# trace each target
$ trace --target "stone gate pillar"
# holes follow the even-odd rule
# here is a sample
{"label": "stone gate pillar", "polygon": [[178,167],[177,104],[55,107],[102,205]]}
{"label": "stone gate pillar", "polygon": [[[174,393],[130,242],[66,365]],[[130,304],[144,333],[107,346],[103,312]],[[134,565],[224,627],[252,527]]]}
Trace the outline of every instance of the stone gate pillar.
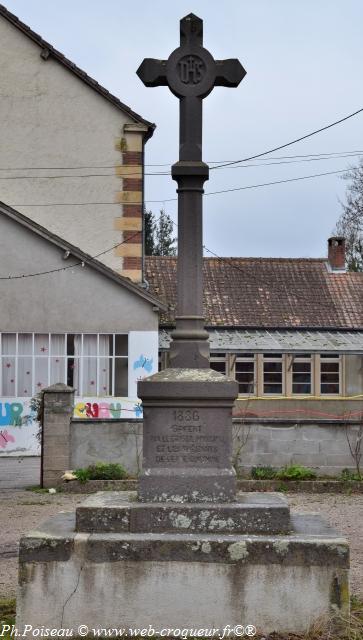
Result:
{"label": "stone gate pillar", "polygon": [[61,483],[61,478],[65,470],[69,469],[71,456],[71,419],[73,414],[74,400],[74,389],[62,383],[58,383],[43,390],[43,400],[44,404],[43,413],[42,442],[42,463],[41,468],[42,486],[46,488],[57,486]]}

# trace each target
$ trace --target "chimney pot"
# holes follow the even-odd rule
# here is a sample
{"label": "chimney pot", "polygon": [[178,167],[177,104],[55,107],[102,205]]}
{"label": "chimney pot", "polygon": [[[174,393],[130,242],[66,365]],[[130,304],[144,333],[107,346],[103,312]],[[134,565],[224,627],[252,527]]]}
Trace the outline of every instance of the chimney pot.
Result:
{"label": "chimney pot", "polygon": [[328,239],[328,261],[330,266],[332,270],[345,270],[345,246],[346,242],[345,237],[339,236],[335,236]]}

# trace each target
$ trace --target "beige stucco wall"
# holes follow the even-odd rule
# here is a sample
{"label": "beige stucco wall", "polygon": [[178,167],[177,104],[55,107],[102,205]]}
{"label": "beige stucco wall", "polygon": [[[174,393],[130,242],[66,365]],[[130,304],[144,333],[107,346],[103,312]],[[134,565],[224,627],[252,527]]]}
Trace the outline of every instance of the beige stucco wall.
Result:
{"label": "beige stucco wall", "polygon": [[[4,19],[0,17],[0,137],[1,145],[0,168],[0,177],[28,176],[24,179],[0,180],[0,199],[92,255],[99,253],[121,241],[123,232],[114,220],[122,216],[122,204],[107,204],[120,202],[119,192],[123,188],[119,165],[123,162],[120,143],[124,133],[124,126],[134,122],[131,118],[113,105],[50,56],[45,62],[40,56],[41,48]],[[99,258],[110,267],[121,270],[123,258],[119,252],[111,251]],[[25,204],[74,203],[86,203],[97,202],[105,204],[80,206],[71,205],[39,207],[29,207]],[[132,150],[141,149],[143,133],[127,135]],[[35,175],[52,176],[66,175],[72,178],[51,178],[37,179]],[[80,170],[64,169],[57,171],[51,167],[89,167]],[[75,177],[91,173],[105,175],[89,177]],[[121,98],[127,102],[127,90]],[[31,167],[45,167],[45,169],[30,170]]]}
{"label": "beige stucco wall", "polygon": [[[89,266],[82,267],[78,266],[61,271],[34,277],[0,281],[0,328],[2,332],[75,333],[113,333],[135,331],[158,331],[158,314],[153,309],[153,304],[126,289]],[[71,256],[67,260],[63,259],[64,251],[26,229],[3,214],[0,218],[0,277],[9,274],[16,275],[34,273],[66,267],[80,262]]]}

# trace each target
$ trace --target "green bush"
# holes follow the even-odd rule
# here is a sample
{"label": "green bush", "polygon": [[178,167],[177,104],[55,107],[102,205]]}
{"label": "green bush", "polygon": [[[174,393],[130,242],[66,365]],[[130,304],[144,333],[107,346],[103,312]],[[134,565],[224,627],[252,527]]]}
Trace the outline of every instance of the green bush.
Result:
{"label": "green bush", "polygon": [[79,481],[83,483],[89,480],[115,480],[127,478],[127,472],[119,463],[106,463],[98,462],[85,468],[81,468],[74,471],[74,473]]}
{"label": "green bush", "polygon": [[312,470],[308,468],[301,465],[291,465],[287,466],[276,472],[275,477],[281,480],[307,480],[314,479],[317,477],[316,473]]}
{"label": "green bush", "polygon": [[276,470],[273,468],[269,466],[259,466],[255,467],[252,467],[251,472],[251,478],[260,480],[262,479],[266,480],[273,479],[276,477]]}
{"label": "green bush", "polygon": [[362,475],[347,468],[346,468],[342,470],[341,474],[341,478],[342,480],[347,482],[356,481],[362,481],[363,479]]}

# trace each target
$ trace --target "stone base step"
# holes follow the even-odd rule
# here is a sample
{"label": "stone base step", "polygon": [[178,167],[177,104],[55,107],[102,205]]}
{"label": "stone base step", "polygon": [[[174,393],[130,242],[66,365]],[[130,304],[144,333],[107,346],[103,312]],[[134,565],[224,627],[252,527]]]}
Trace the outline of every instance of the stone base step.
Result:
{"label": "stone base step", "polygon": [[340,620],[348,620],[349,606],[349,550],[347,541],[314,515],[291,515],[291,533],[287,535],[246,535],[215,533],[76,533],[73,513],[61,513],[21,539],[16,628],[23,634],[24,626],[59,628],[77,629],[82,624],[82,629],[140,629],[153,627],[155,636],[166,635],[164,629],[193,629],[189,637],[195,637],[198,629],[216,629],[209,635],[220,639],[227,624],[241,633],[241,625],[255,625],[259,634],[266,635],[273,632],[304,634],[311,625],[331,616],[334,611]]}
{"label": "stone base step", "polygon": [[156,533],[193,533],[206,532],[210,533],[269,534],[281,534],[290,532],[290,511],[287,501],[282,495],[275,493],[264,494],[248,493],[242,494],[236,502],[215,504],[207,503],[146,503],[138,502],[136,492],[101,492],[87,498],[76,510],[76,532],[118,533],[122,532],[137,533],[149,532]]}

